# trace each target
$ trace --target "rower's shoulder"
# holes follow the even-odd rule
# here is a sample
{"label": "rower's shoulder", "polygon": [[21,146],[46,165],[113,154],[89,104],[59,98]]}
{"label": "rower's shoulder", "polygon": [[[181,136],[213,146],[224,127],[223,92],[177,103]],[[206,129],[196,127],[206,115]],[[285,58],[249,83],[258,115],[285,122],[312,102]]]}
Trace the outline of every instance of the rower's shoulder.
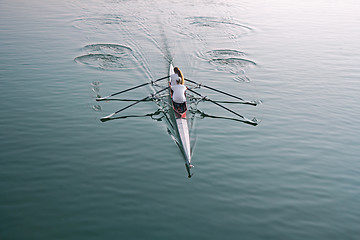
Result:
{"label": "rower's shoulder", "polygon": [[170,77],[172,79],[177,79],[180,77],[175,73],[173,74],[171,74]]}

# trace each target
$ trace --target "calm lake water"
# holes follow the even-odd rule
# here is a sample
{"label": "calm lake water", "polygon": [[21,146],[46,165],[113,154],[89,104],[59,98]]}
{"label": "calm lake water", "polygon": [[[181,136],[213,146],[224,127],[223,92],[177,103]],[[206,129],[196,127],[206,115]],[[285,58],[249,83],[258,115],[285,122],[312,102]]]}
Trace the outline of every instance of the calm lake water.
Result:
{"label": "calm lake water", "polygon": [[[113,0],[91,1],[0,0],[0,85],[2,92],[0,127],[0,239],[274,239],[358,239],[360,232],[360,165],[359,161],[360,129],[360,67],[360,27],[359,2],[354,0],[256,1],[219,0],[209,1],[140,1]],[[105,96],[167,75],[170,59],[183,70],[185,77],[239,96],[247,100],[257,100],[263,103],[255,107],[237,104],[225,105],[249,119],[256,118],[261,124],[253,126],[236,121],[195,115],[191,131],[193,145],[193,178],[187,178],[183,157],[168,132],[168,125],[160,116],[134,117],[101,122],[101,118],[129,104],[121,101],[95,102],[96,95]],[[152,114],[159,108],[153,101],[137,104],[118,116]],[[230,113],[208,102],[200,102],[196,109],[209,115],[235,117]],[[141,99],[154,91],[153,87],[147,86],[117,97],[128,99]],[[223,95],[201,88],[199,92],[215,100],[232,100]]]}

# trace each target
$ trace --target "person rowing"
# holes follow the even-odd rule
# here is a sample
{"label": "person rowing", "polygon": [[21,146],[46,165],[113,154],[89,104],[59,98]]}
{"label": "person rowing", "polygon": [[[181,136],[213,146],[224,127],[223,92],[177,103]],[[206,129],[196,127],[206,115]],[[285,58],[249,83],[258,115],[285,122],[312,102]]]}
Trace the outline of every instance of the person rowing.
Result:
{"label": "person rowing", "polygon": [[182,104],[186,102],[185,92],[187,88],[184,85],[184,78],[182,73],[178,67],[175,67],[174,70],[175,73],[170,76],[171,82],[171,90],[173,91],[172,98],[173,102],[176,103],[178,104],[176,105]]}
{"label": "person rowing", "polygon": [[171,88],[173,92],[173,97],[172,95],[173,102],[180,104],[182,104],[186,102],[185,92],[187,88],[183,85],[181,84],[181,80],[179,79],[177,80],[176,81],[176,85],[171,85]]}
{"label": "person rowing", "polygon": [[184,77],[181,71],[178,67],[175,67],[174,70],[174,74],[171,74],[170,77],[171,81],[171,85],[175,85],[174,86],[177,84],[177,80],[180,79],[180,84],[183,85],[184,85]]}

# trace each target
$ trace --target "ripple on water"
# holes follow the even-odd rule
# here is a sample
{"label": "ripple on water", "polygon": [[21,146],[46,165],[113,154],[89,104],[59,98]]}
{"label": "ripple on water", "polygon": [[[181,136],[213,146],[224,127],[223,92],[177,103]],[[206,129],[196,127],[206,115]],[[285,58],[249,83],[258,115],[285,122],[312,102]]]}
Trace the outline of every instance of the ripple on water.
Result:
{"label": "ripple on water", "polygon": [[114,71],[134,68],[135,64],[134,63],[134,58],[132,49],[126,46],[115,44],[91,44],[91,45],[84,46],[82,50],[87,52],[87,54],[80,56],[76,57],[74,60],[79,63],[86,65],[90,67],[105,70]]}
{"label": "ripple on water", "polygon": [[99,94],[100,90],[100,86],[102,84],[98,81],[93,81],[91,84],[91,88],[94,93],[95,93],[97,98],[101,97],[100,96]]}
{"label": "ripple on water", "polygon": [[92,107],[94,111],[102,111],[102,109],[100,105],[93,105],[93,107]]}
{"label": "ripple on water", "polygon": [[199,16],[197,17],[187,17],[186,19],[190,20],[190,24],[200,26],[210,27],[215,28],[219,26],[220,25],[228,25],[234,27],[242,28],[247,31],[251,31],[253,29],[252,28],[243,24],[238,23],[234,20],[223,19],[215,17],[207,17]]}
{"label": "ripple on water", "polygon": [[76,28],[82,30],[97,30],[102,27],[100,26],[115,24],[115,25],[128,24],[128,23],[134,21],[128,17],[120,16],[116,16],[104,14],[103,16],[95,17],[89,17],[79,18],[74,20],[72,25]]}
{"label": "ripple on water", "polygon": [[241,51],[229,49],[217,49],[219,50],[214,50],[208,51],[202,54],[204,57],[211,58],[217,58],[232,57],[241,56],[245,56],[245,53]]}
{"label": "ripple on water", "polygon": [[[256,63],[250,60],[242,58],[236,58],[232,57],[234,58],[214,58],[209,60],[210,63],[216,66],[226,67],[225,68],[225,69],[229,69],[230,71],[231,72],[236,73],[239,67],[246,67],[250,65],[256,65]],[[236,71],[234,72],[231,70],[236,69]]]}
{"label": "ripple on water", "polygon": [[187,17],[186,19],[188,22],[188,27],[182,26],[187,30],[182,33],[187,33],[190,37],[194,38],[195,37],[200,38],[204,35],[208,36],[210,32],[209,33],[209,28],[216,38],[223,37],[230,39],[235,39],[252,31],[252,28],[243,24],[239,23],[233,19],[228,19],[213,17],[208,17],[198,16],[196,17]]}
{"label": "ripple on water", "polygon": [[230,73],[235,75],[234,80],[238,82],[250,82],[250,77],[246,76],[245,69],[248,67],[256,65],[256,62],[245,58],[246,54],[241,51],[230,49],[216,49],[218,50],[213,50],[201,53],[197,53],[200,58],[205,60],[214,66],[216,70]]}

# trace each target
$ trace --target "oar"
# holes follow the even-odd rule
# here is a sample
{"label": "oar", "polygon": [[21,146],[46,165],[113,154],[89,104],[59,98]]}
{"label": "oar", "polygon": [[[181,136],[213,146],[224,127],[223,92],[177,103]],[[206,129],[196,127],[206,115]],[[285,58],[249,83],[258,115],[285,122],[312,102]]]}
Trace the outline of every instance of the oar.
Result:
{"label": "oar", "polygon": [[149,84],[153,84],[164,79],[168,78],[170,76],[166,76],[161,78],[160,78],[156,80],[152,81],[142,84],[139,85],[128,89],[124,90],[121,91],[110,95],[105,97],[100,98],[96,98],[96,101],[101,101],[106,100],[111,97],[116,95],[130,91],[135,89],[138,88],[145,86]]}
{"label": "oar", "polygon": [[212,115],[206,113],[201,111],[198,108],[197,110],[192,112],[193,113],[197,114],[197,113],[201,115],[201,118],[205,118],[206,117],[220,119],[231,120],[241,122],[245,122],[242,119],[229,117],[220,116]]}
{"label": "oar", "polygon": [[[161,110],[159,109],[154,112],[155,113],[150,113],[142,115],[128,115],[116,117],[111,118],[107,119],[102,119],[101,121],[103,122],[113,120],[119,119],[132,118],[150,117],[154,120],[159,120],[155,118],[152,116],[156,116],[160,114],[161,112]],[[160,120],[162,118],[161,116]]]}
{"label": "oar", "polygon": [[[107,101],[116,101],[131,102],[135,102],[140,100],[138,99],[125,99],[111,98],[112,99],[107,99]],[[145,102],[146,101],[151,101],[151,99],[147,99],[145,100],[141,100]]]}
{"label": "oar", "polygon": [[245,120],[239,120],[241,121],[245,123],[247,123],[255,126],[259,123],[251,121],[247,119],[243,116],[232,110],[222,105],[217,102],[210,99],[193,90],[189,89],[187,89],[191,92],[192,92],[197,95],[211,102],[228,111],[234,114],[243,119]]}
{"label": "oar", "polygon": [[234,98],[239,100],[243,101],[243,104],[247,104],[255,106],[257,105],[257,102],[255,101],[247,101],[239,97],[225,92],[208,86],[201,84],[189,79],[185,78],[186,81],[196,84],[200,86],[202,86],[209,89],[223,94]]}
{"label": "oar", "polygon": [[[235,104],[249,104],[246,102],[232,101],[215,100],[212,100],[219,103]],[[194,99],[198,100],[200,99],[198,99],[194,96],[191,97]]]}
{"label": "oar", "polygon": [[[131,102],[135,102],[140,100],[138,99],[128,99],[114,98],[110,98],[112,99],[107,99],[107,101],[118,101]],[[157,97],[157,98],[161,98],[166,97],[170,94],[164,94],[166,95],[158,96]],[[145,100],[141,100],[145,102],[146,101],[151,101],[151,99],[147,99]],[[232,103],[240,103],[238,102],[229,102]]]}
{"label": "oar", "polygon": [[155,93],[148,96],[133,103],[113,113],[100,119],[101,121],[105,121],[111,118],[116,114],[129,108],[139,103],[148,99],[149,98],[150,98],[155,95],[160,93],[161,92],[162,92],[169,88],[167,87],[163,89],[158,91]]}

